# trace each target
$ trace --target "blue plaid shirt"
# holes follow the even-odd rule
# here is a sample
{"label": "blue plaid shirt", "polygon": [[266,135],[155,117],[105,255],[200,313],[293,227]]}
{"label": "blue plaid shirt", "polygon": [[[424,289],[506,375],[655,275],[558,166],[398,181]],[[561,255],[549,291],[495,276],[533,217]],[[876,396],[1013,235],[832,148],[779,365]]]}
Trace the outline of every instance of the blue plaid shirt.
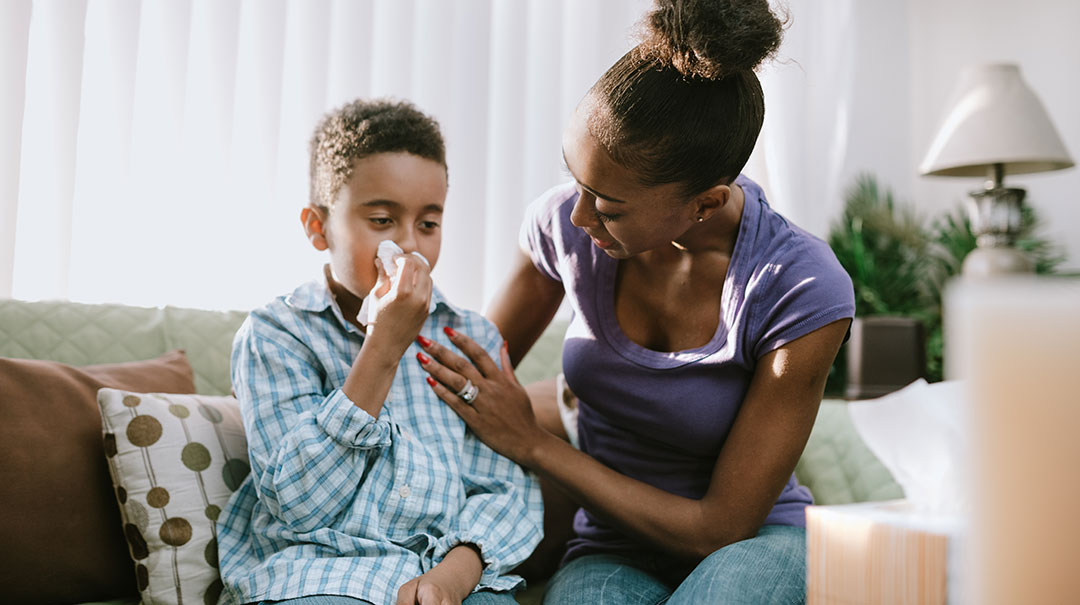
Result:
{"label": "blue plaid shirt", "polygon": [[[365,336],[344,319],[323,278],[308,283],[251,314],[234,338],[231,379],[243,413],[252,473],[230,500],[218,522],[220,569],[225,588],[222,603],[286,599],[318,594],[347,595],[377,604],[394,603],[399,586],[431,569],[456,545],[469,542],[479,547],[485,567],[478,588],[507,591],[523,585],[521,577],[505,574],[530,554],[542,536],[542,504],[537,480],[516,464],[492,451],[470,433],[461,419],[432,392],[414,355],[421,349],[414,342],[401,361],[384,405],[377,419],[355,405],[340,391]],[[436,306],[420,333],[451,347],[442,327],[449,326],[474,338],[498,361],[501,336],[493,325],[478,314],[453,308],[438,291],[432,293]]]}

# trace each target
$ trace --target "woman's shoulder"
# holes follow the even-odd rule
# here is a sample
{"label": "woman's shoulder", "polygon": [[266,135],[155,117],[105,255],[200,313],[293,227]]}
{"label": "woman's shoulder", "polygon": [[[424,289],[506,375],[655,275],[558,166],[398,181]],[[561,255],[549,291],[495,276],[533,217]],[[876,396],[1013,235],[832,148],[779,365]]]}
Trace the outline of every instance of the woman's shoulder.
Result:
{"label": "woman's shoulder", "polygon": [[850,277],[840,264],[831,248],[825,241],[796,225],[769,206],[760,188],[751,181],[744,188],[747,192],[744,215],[752,224],[745,225],[740,236],[748,239],[742,262],[747,283],[753,285],[747,293],[767,298],[782,297],[793,288],[798,288],[828,293],[827,298],[854,299]]}
{"label": "woman's shoulder", "polygon": [[751,224],[745,225],[749,249],[742,260],[743,299],[749,314],[746,324],[755,358],[836,320],[853,317],[855,302],[851,279],[826,242],[794,224],[768,206],[763,195],[747,195],[745,217],[750,217]]}
{"label": "woman's shoulder", "polygon": [[569,220],[569,214],[577,195],[576,183],[571,181],[552,187],[543,193],[530,203],[526,211],[526,223],[534,224],[544,230],[549,230],[558,222],[560,217]]}
{"label": "woman's shoulder", "polygon": [[530,256],[533,263],[542,274],[556,281],[563,281],[563,274],[569,266],[563,261],[568,257],[588,253],[590,243],[583,231],[574,227],[569,217],[578,196],[576,184],[572,181],[552,188],[541,195],[528,206],[519,234],[519,248]]}
{"label": "woman's shoulder", "polygon": [[757,269],[775,271],[800,267],[825,271],[843,271],[832,250],[825,241],[798,226],[770,206],[761,187],[746,177],[741,176],[737,182],[743,187],[745,193],[744,224],[741,229],[740,238],[746,238],[746,260]]}

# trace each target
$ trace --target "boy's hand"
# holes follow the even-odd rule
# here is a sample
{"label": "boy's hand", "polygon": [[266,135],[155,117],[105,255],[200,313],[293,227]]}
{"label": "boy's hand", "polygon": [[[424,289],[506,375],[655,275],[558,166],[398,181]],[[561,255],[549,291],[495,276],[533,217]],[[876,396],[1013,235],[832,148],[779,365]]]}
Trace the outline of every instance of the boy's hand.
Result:
{"label": "boy's hand", "polygon": [[[368,336],[384,346],[389,347],[400,357],[417,336],[428,315],[433,286],[429,266],[422,260],[412,255],[406,255],[398,258],[395,267],[384,268],[376,259],[379,277],[372,291],[378,295],[375,318],[368,326]],[[396,272],[396,279],[391,280],[387,270]]]}
{"label": "boy's hand", "polygon": [[424,574],[405,583],[399,590],[396,605],[460,605],[476,586],[480,578],[483,565],[478,549],[471,544],[463,544],[453,547],[441,562]]}
{"label": "boy's hand", "polygon": [[463,599],[454,596],[448,586],[438,578],[429,577],[427,573],[404,584],[399,590],[396,605],[460,605]]}

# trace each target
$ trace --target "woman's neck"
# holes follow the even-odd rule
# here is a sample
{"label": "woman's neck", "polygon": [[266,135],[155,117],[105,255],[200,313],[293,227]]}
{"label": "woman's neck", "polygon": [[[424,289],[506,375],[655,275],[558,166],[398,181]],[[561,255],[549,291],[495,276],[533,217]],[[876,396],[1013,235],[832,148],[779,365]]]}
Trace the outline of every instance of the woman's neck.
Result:
{"label": "woman's neck", "polygon": [[734,250],[740,227],[745,200],[743,189],[737,185],[731,184],[732,196],[725,205],[705,221],[695,224],[669,246],[643,253],[640,259],[649,262],[669,262],[701,254],[720,254],[730,257]]}

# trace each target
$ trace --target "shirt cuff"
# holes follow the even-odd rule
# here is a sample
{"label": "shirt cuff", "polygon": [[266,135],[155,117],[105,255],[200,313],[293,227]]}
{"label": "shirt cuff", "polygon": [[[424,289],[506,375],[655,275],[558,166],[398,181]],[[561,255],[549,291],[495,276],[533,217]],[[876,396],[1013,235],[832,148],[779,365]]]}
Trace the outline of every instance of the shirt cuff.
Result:
{"label": "shirt cuff", "polygon": [[324,401],[316,417],[316,423],[333,439],[344,446],[362,449],[369,449],[385,447],[391,445],[392,423],[389,410],[384,407],[378,420],[352,402],[339,388],[334,390]]}
{"label": "shirt cuff", "polygon": [[440,563],[454,547],[464,544],[473,544],[479,548],[482,560],[483,568],[481,577],[474,591],[484,589],[496,591],[514,591],[524,586],[524,579],[515,575],[502,575],[498,572],[501,567],[499,559],[491,555],[492,551],[483,536],[472,533],[463,532],[448,534],[440,538],[435,542],[431,560],[436,564]]}

